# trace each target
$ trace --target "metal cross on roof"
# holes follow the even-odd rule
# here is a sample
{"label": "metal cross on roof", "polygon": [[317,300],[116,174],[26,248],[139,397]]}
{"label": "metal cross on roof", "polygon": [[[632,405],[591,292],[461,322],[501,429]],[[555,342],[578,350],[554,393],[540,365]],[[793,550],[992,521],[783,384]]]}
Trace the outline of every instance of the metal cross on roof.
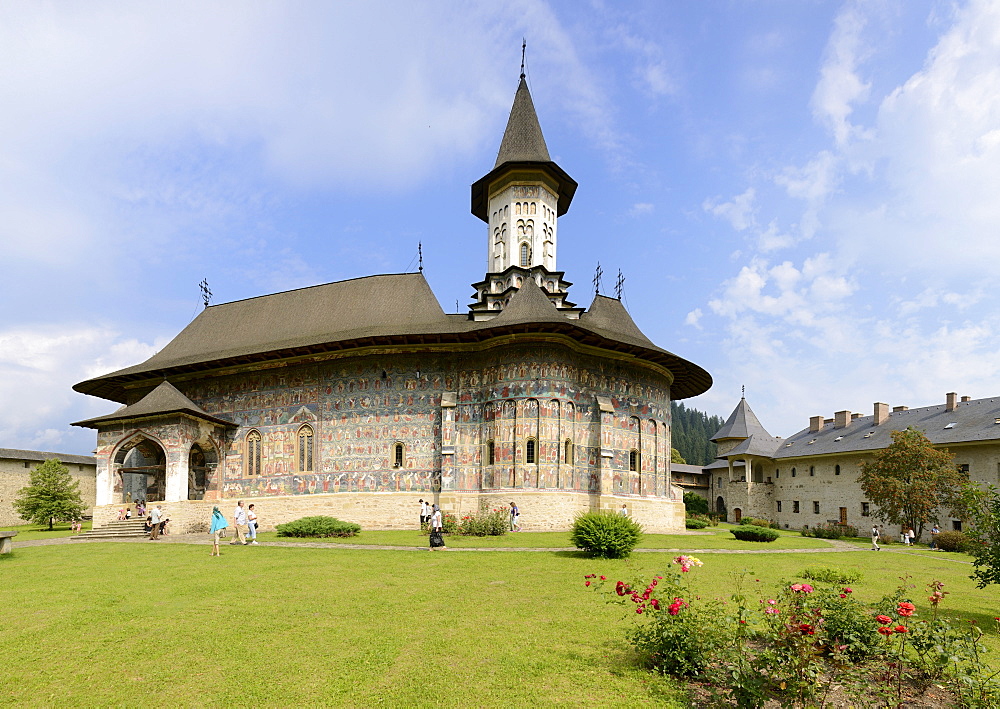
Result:
{"label": "metal cross on roof", "polygon": [[625,279],[620,269],[618,271],[618,275],[615,287],[616,294],[616,298],[621,301],[622,295],[623,287]]}
{"label": "metal cross on roof", "polygon": [[521,79],[525,78],[525,73],[524,69],[525,65],[525,58],[526,40],[522,37],[522,57],[520,75]]}
{"label": "metal cross on roof", "polygon": [[212,292],[209,288],[208,282],[206,278],[199,283],[199,287],[203,301],[204,305],[206,308],[210,305],[212,296]]}
{"label": "metal cross on roof", "polygon": [[422,242],[418,242],[418,269],[421,274],[423,269],[422,248]]}
{"label": "metal cross on roof", "polygon": [[593,280],[594,287],[595,291],[595,295],[599,295],[601,287],[601,280],[603,273],[600,263],[598,262]]}

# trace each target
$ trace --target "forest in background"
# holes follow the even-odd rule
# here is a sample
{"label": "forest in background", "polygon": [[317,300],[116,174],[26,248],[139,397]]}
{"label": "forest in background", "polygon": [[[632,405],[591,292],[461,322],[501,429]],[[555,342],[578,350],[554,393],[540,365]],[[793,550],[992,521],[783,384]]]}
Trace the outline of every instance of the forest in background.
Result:
{"label": "forest in background", "polygon": [[716,415],[711,416],[699,410],[685,407],[683,403],[671,402],[672,420],[672,447],[677,450],[688,464],[697,465],[706,465],[715,460],[717,446],[709,440],[725,423],[724,419]]}

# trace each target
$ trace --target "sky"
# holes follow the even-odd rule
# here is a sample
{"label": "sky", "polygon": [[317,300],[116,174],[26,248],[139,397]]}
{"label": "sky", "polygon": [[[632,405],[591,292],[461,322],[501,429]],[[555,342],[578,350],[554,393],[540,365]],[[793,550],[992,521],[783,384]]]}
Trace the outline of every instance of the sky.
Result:
{"label": "sky", "polygon": [[78,381],[144,361],[177,334],[202,308],[198,284],[206,278],[217,303],[378,273],[412,272],[422,243],[424,273],[446,312],[465,311],[487,264],[488,228],[469,212],[470,186],[493,167],[520,73],[522,37],[527,41],[525,71],[550,154],[580,185],[569,212],[559,220],[558,269],[566,272],[572,301],[589,306],[597,263],[604,269],[602,293],[611,295],[620,269],[628,311],[650,340],[711,372],[714,387],[684,404],[726,418],[746,388],[747,400],[771,435],[788,436],[808,425],[808,418],[845,409],[870,415],[874,401],[914,407],[943,403],[948,391],[979,398],[1000,394],[1000,314],[992,302],[1000,255],[1000,3],[983,1],[659,0],[569,0],[262,2],[54,2],[5,0],[0,15],[0,447],[87,454],[95,447],[94,432],[68,423],[111,412],[119,404],[71,391]]}

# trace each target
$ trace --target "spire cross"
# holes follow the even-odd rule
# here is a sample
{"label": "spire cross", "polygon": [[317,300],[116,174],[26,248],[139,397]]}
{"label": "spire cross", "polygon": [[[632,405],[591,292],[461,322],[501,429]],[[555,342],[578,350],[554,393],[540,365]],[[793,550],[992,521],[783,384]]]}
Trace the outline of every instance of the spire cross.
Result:
{"label": "spire cross", "polygon": [[418,269],[422,274],[423,269],[422,246],[422,242],[418,242]]}
{"label": "spire cross", "polygon": [[615,289],[616,293],[616,298],[621,301],[623,288],[625,278],[619,268]]}
{"label": "spire cross", "polygon": [[741,390],[742,390],[741,393],[742,398],[745,398],[745,385],[742,385]]}
{"label": "spire cross", "polygon": [[210,305],[211,299],[213,294],[209,288],[208,282],[206,277],[199,283],[199,287],[204,305],[206,308]]}
{"label": "spire cross", "polygon": [[593,280],[595,291],[595,295],[599,295],[601,286],[601,280],[603,273],[600,263],[598,262]]}
{"label": "spire cross", "polygon": [[525,64],[525,58],[526,40],[522,37],[522,56],[520,76],[521,80],[525,78],[525,74],[524,70]]}

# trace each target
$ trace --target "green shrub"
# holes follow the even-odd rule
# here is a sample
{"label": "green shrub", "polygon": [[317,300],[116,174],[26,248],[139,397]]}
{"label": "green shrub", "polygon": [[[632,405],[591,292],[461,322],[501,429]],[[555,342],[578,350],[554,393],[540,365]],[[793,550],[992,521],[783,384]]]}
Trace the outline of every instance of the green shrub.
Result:
{"label": "green shrub", "polygon": [[472,536],[503,536],[509,529],[509,512],[507,508],[499,508],[490,510],[483,504],[477,514],[464,516],[458,522],[458,531],[461,535]]}
{"label": "green shrub", "polygon": [[845,584],[856,583],[861,580],[862,575],[859,571],[852,569],[842,569],[820,566],[809,566],[799,575],[803,578],[825,583],[836,584]]}
{"label": "green shrub", "polygon": [[857,529],[851,525],[831,524],[818,525],[810,529],[803,529],[799,531],[801,535],[807,537],[813,537],[827,539],[839,539],[843,537],[857,537],[858,533]]}
{"label": "green shrub", "polygon": [[941,531],[936,538],[937,547],[944,551],[953,552],[965,552],[968,548],[968,538],[964,533],[956,531]]}
{"label": "green shrub", "polygon": [[278,536],[295,537],[348,537],[355,536],[362,530],[359,524],[342,521],[333,517],[325,516],[310,516],[276,526]]}
{"label": "green shrub", "polygon": [[777,530],[751,525],[737,527],[731,530],[732,534],[738,539],[743,541],[762,542],[774,542],[780,535]]}
{"label": "green shrub", "polygon": [[687,529],[704,529],[710,526],[708,521],[702,519],[696,518],[687,518],[685,521],[685,525]]}
{"label": "green shrub", "polygon": [[707,515],[709,511],[708,502],[706,499],[695,493],[691,492],[684,492],[683,497],[683,501],[687,514],[692,515]]}
{"label": "green shrub", "polygon": [[771,528],[775,526],[773,523],[768,520],[760,518],[743,518],[740,524],[746,526],[756,526],[766,528]]}
{"label": "green shrub", "polygon": [[822,608],[823,623],[827,638],[827,651],[837,648],[853,661],[864,660],[877,654],[883,646],[876,624],[872,622],[872,612],[867,606],[855,601],[852,595],[843,593],[843,589],[832,589],[815,599]]}
{"label": "green shrub", "polygon": [[607,558],[626,558],[638,543],[642,535],[642,527],[629,517],[613,512],[589,512],[578,516],[574,521],[571,533],[571,542],[577,547],[595,556]]}

